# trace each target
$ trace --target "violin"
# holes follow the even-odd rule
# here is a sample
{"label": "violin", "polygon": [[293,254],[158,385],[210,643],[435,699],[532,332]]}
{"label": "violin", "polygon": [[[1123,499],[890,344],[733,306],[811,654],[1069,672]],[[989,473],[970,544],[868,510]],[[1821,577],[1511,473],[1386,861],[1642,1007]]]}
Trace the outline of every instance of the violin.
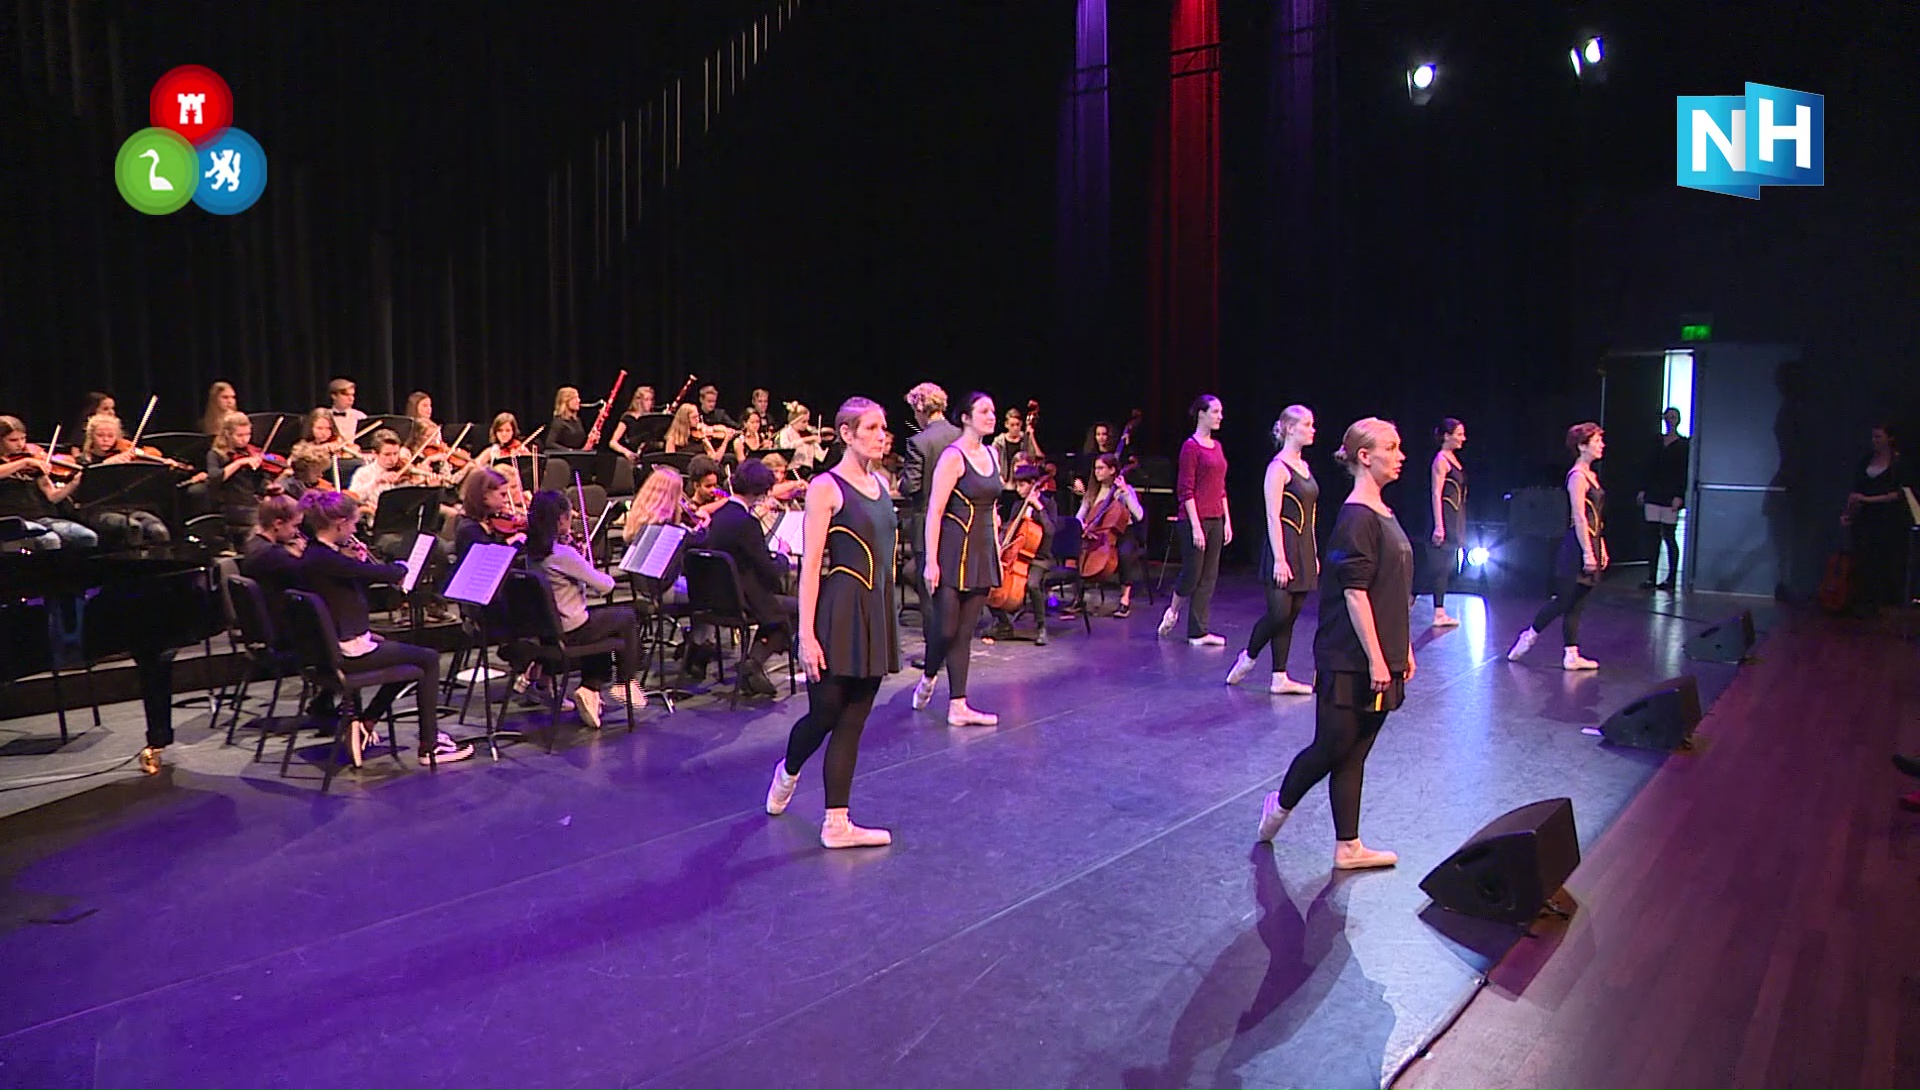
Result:
{"label": "violin", "polygon": [[284,474],[291,470],[291,465],[285,456],[266,451],[257,446],[250,445],[237,450],[238,457],[259,457],[262,469],[276,476]]}
{"label": "violin", "polygon": [[58,483],[64,483],[79,475],[83,468],[77,460],[69,455],[49,453],[47,449],[36,444],[28,443],[22,452],[7,456],[4,460],[9,463],[25,460],[31,460],[38,464],[36,469]]}
{"label": "violin", "polygon": [[149,446],[135,446],[132,440],[123,437],[115,443],[109,457],[125,454],[131,454],[130,461],[161,465],[180,472],[193,473],[201,471],[187,463],[167,457],[157,448]]}
{"label": "violin", "polygon": [[509,511],[488,515],[480,520],[482,526],[495,535],[505,538],[509,538],[526,532],[527,524],[525,516],[519,513]]}

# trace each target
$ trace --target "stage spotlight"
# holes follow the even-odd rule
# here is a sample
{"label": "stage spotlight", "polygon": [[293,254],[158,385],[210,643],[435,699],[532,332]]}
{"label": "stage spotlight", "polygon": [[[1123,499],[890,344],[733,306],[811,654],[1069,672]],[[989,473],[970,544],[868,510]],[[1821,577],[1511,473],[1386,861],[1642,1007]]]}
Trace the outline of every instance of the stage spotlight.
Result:
{"label": "stage spotlight", "polygon": [[1491,551],[1484,546],[1477,545],[1470,548],[1467,553],[1466,559],[1469,566],[1477,568],[1485,566],[1491,558]]}
{"label": "stage spotlight", "polygon": [[1593,37],[1586,42],[1583,51],[1584,60],[1590,65],[1599,64],[1603,58],[1602,40],[1598,37]]}
{"label": "stage spotlight", "polygon": [[1584,80],[1605,81],[1605,67],[1602,63],[1605,58],[1603,39],[1597,36],[1585,38],[1584,44],[1577,45],[1569,50],[1569,57],[1576,77]]}
{"label": "stage spotlight", "polygon": [[1408,94],[1411,101],[1416,105],[1425,105],[1431,100],[1437,80],[1437,66],[1430,61],[1409,69],[1406,76]]}

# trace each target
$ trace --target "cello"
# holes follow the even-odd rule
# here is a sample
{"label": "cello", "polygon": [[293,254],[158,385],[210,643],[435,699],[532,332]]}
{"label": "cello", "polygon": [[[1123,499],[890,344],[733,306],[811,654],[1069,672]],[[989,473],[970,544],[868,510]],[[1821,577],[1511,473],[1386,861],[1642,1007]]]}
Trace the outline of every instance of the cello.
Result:
{"label": "cello", "polygon": [[1131,526],[1133,519],[1131,511],[1120,500],[1120,490],[1125,484],[1125,473],[1137,464],[1136,458],[1122,463],[1118,462],[1130,442],[1132,432],[1142,415],[1141,410],[1134,409],[1116,447],[1116,472],[1105,499],[1090,514],[1082,536],[1082,553],[1078,563],[1082,579],[1096,580],[1118,571],[1118,545],[1121,537]]}
{"label": "cello", "polygon": [[1036,482],[1002,532],[998,549],[1001,566],[1000,583],[988,593],[987,604],[989,608],[1006,612],[1016,612],[1025,601],[1029,569],[1045,537],[1045,530],[1032,514],[1043,494]]}

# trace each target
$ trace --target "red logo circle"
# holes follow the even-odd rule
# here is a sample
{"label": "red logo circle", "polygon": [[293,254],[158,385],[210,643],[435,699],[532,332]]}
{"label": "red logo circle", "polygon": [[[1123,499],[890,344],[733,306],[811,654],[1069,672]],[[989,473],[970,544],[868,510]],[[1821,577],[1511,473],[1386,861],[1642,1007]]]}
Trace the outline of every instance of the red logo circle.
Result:
{"label": "red logo circle", "polygon": [[156,83],[150,97],[150,125],[175,131],[198,148],[233,124],[233,98],[228,84],[218,73],[202,65],[190,64],[173,68]]}

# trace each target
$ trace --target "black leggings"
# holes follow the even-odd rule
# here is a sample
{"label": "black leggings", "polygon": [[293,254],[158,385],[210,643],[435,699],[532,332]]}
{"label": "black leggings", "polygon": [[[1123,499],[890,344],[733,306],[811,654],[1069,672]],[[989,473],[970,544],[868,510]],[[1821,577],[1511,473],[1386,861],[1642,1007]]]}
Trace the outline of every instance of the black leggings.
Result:
{"label": "black leggings", "polygon": [[1221,555],[1224,547],[1225,518],[1214,517],[1200,519],[1204,548],[1196,548],[1192,540],[1192,525],[1184,518],[1174,525],[1181,545],[1183,567],[1175,592],[1182,598],[1189,599],[1187,634],[1191,640],[1207,634],[1211,600],[1216,586]]}
{"label": "black leggings", "polygon": [[[1317,694],[1315,730],[1313,741],[1296,755],[1287,772],[1280,790],[1280,804],[1283,809],[1294,810],[1307,792],[1321,780],[1330,776],[1329,795],[1337,840],[1356,840],[1359,835],[1359,818],[1365,762],[1388,713],[1335,706],[1336,685],[1324,684]],[[1365,689],[1365,680],[1360,678],[1356,689]]]}
{"label": "black leggings", "polygon": [[826,675],[808,686],[809,711],[795,724],[790,733],[784,767],[789,776],[795,776],[824,741],[828,745],[824,765],[825,806],[829,809],[848,807],[862,732],[880,686],[881,678]]}
{"label": "black leggings", "polygon": [[1269,581],[1265,587],[1267,613],[1255,623],[1245,653],[1249,659],[1257,659],[1263,648],[1271,647],[1272,672],[1277,674],[1286,672],[1294,627],[1308,592],[1286,590]]}
{"label": "black leggings", "polygon": [[[419,668],[422,676],[416,687],[415,694],[419,723],[420,752],[425,755],[437,746],[436,704],[439,664],[439,653],[430,649],[393,640],[381,640],[373,651],[365,655],[344,659],[349,673],[365,672],[405,665]],[[371,702],[364,707],[359,717],[363,722],[383,719],[407,683],[390,683],[380,687]]]}
{"label": "black leggings", "polygon": [[1649,574],[1649,581],[1657,581],[1661,556],[1663,551],[1668,555],[1667,571],[1669,579],[1676,579],[1679,562],[1679,551],[1677,541],[1677,523],[1653,522],[1648,524],[1655,531],[1656,539]]}
{"label": "black leggings", "polygon": [[934,591],[932,624],[927,627],[927,649],[923,673],[926,678],[936,678],[943,664],[947,668],[950,700],[964,699],[967,691],[970,652],[975,628],[988,596],[985,590],[962,592],[944,583]]}
{"label": "black leggings", "polygon": [[1578,576],[1566,576],[1557,581],[1554,595],[1538,611],[1531,626],[1536,633],[1540,632],[1557,617],[1562,619],[1564,646],[1578,647],[1580,619],[1587,597],[1593,589],[1591,585],[1580,582]]}
{"label": "black leggings", "polygon": [[[631,605],[604,605],[590,608],[588,620],[567,634],[570,641],[585,644],[617,637],[624,639],[623,646],[617,656],[602,654],[590,655],[580,660],[581,679],[583,687],[597,690],[607,684],[616,674],[622,682],[638,676],[638,670],[641,659],[641,639],[637,616]],[[617,664],[609,660],[617,657]]]}
{"label": "black leggings", "polygon": [[1433,583],[1433,602],[1436,610],[1443,610],[1451,576],[1458,568],[1460,548],[1448,544],[1432,547]]}

